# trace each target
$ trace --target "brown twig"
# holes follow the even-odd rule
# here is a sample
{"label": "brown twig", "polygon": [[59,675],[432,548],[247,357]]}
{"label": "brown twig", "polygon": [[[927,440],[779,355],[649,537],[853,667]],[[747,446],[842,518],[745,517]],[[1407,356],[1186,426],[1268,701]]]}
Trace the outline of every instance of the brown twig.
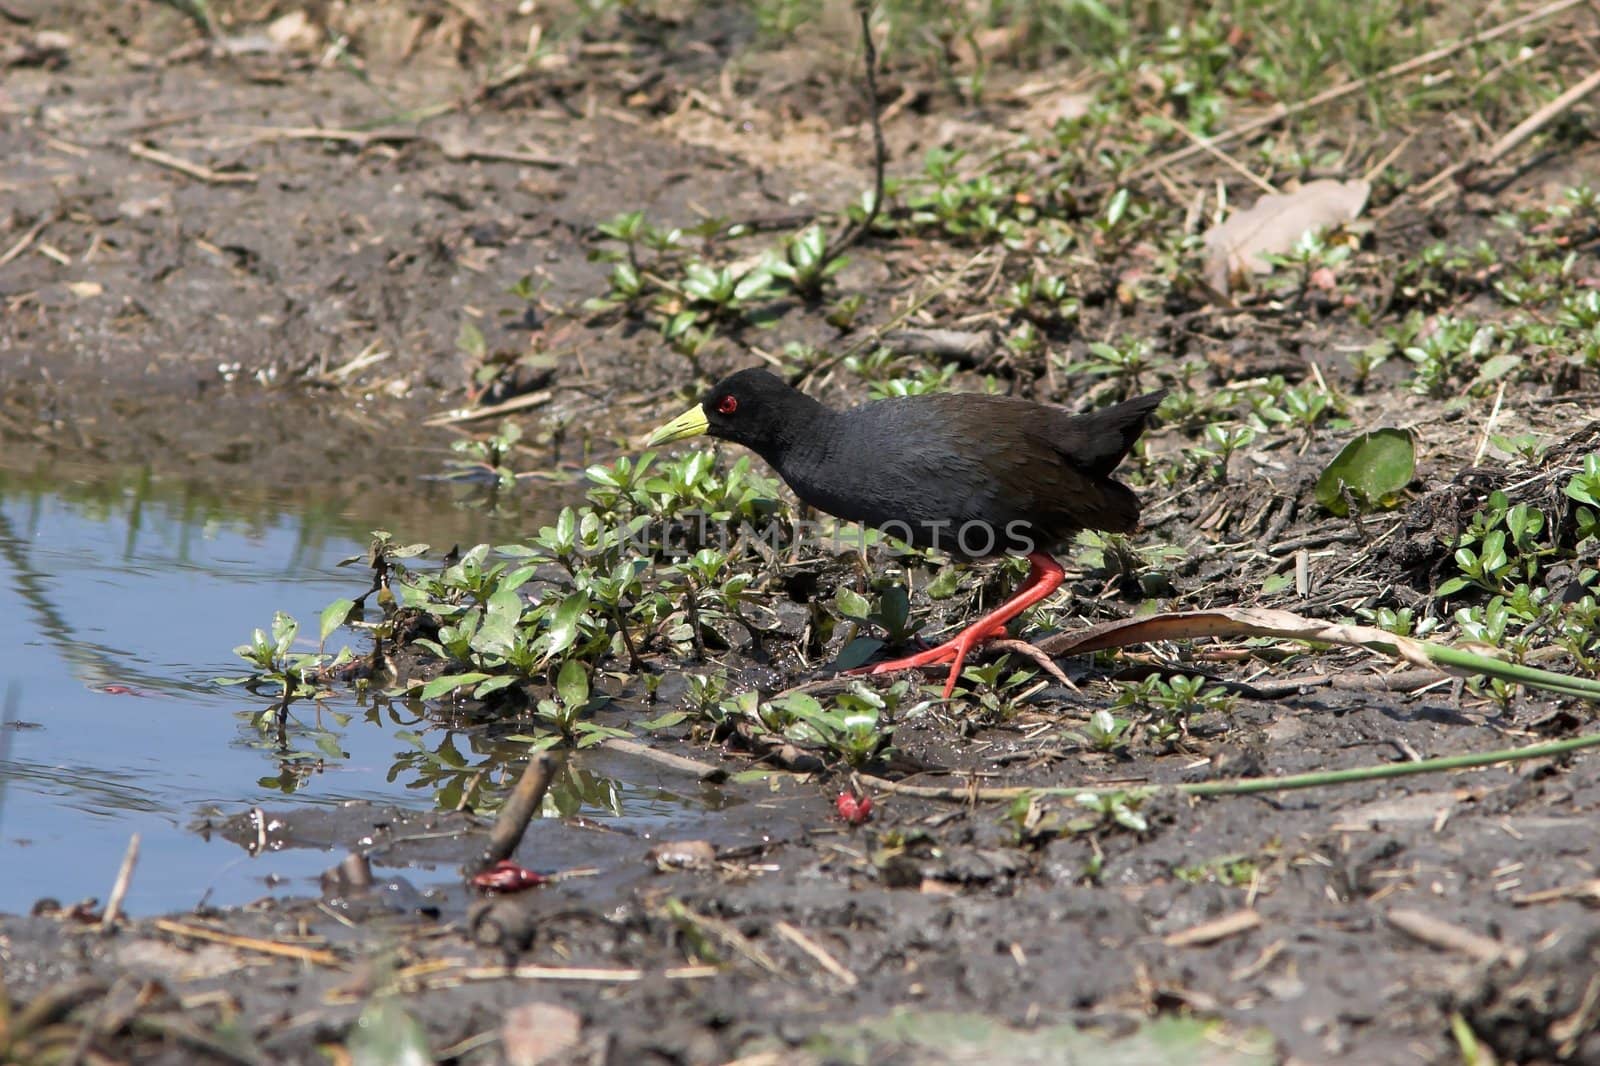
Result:
{"label": "brown twig", "polygon": [[1523,143],[1544,126],[1600,87],[1600,71],[1595,71],[1588,77],[1539,109],[1480,154],[1455,160],[1420,184],[1406,189],[1375,215],[1375,219],[1387,216],[1406,198],[1414,199],[1439,190],[1422,202],[1425,208],[1450,195],[1450,187],[1440,188],[1456,178],[1466,183],[1474,170],[1494,164]]}
{"label": "brown twig", "polygon": [[1238,934],[1258,928],[1262,923],[1261,914],[1251,909],[1243,909],[1167,935],[1163,942],[1168,947],[1206,946]]}
{"label": "brown twig", "polygon": [[62,212],[58,209],[42,217],[21,236],[4,254],[0,254],[0,267],[5,266],[24,252],[40,235],[48,226],[62,217]]}
{"label": "brown twig", "polygon": [[887,151],[882,129],[875,68],[877,57],[870,26],[871,5],[863,0],[858,0],[858,10],[864,49],[865,81],[868,100],[869,118],[874,140],[874,188],[872,200],[864,216],[846,227],[826,248],[822,257],[822,263],[825,267],[869,231],[877,218],[884,198]]}
{"label": "brown twig", "polygon": [[136,141],[127,144],[127,151],[134,156],[178,172],[209,184],[254,184],[259,180],[258,175],[250,172],[225,172],[194,163]]}
{"label": "brown twig", "polygon": [[317,127],[269,127],[253,129],[253,140],[301,140],[345,144],[361,149],[377,144],[402,145],[420,142],[433,145],[448,159],[456,161],[506,162],[552,169],[574,166],[574,160],[529,152],[488,146],[447,144],[421,133],[413,131],[370,131]]}
{"label": "brown twig", "polygon": [[1026,641],[1009,639],[999,639],[986,642],[983,646],[985,650],[995,650],[1015,653],[1027,658],[1065,687],[1074,692],[1079,691],[1075,683],[1069,678],[1052,657],[1033,644]]}
{"label": "brown twig", "polygon": [[122,862],[110,893],[99,927],[102,934],[109,933],[115,926],[131,882],[131,878],[139,855],[141,836],[136,831],[131,836]]}
{"label": "brown twig", "polygon": [[424,419],[422,424],[429,427],[435,427],[481,420],[507,414],[548,403],[554,394],[552,390],[546,389],[522,395],[497,404],[446,411]]}
{"label": "brown twig", "polygon": [[549,752],[539,752],[532,756],[512,792],[503,805],[491,830],[488,844],[467,874],[474,875],[510,857],[517,847],[529,823],[538,810],[556,772],[558,762]]}
{"label": "brown twig", "polygon": [[1595,878],[1580,883],[1531,892],[1511,897],[1515,906],[1524,906],[1576,899],[1589,904],[1600,903],[1600,878]]}
{"label": "brown twig", "polygon": [[773,928],[776,933],[796,946],[841,983],[845,989],[853,989],[860,983],[856,975],[842,964],[823,947],[790,923],[780,920],[774,924]]}
{"label": "brown twig", "polygon": [[599,747],[648,761],[672,770],[687,773],[706,783],[717,783],[726,779],[729,773],[725,767],[706,763],[674,753],[661,751],[639,742],[620,738],[608,738]]}
{"label": "brown twig", "polygon": [[1541,107],[1498,140],[1476,161],[1479,166],[1492,165],[1517,148],[1555,118],[1569,110],[1586,97],[1600,88],[1600,70],[1595,70],[1587,77]]}
{"label": "brown twig", "polygon": [[552,967],[537,965],[520,965],[513,967],[471,967],[423,982],[421,987],[425,989],[453,987],[467,981],[500,980],[514,978],[519,980],[630,983],[651,979],[680,980],[716,977],[722,972],[719,967],[707,965],[679,966],[656,971],[634,968]]}
{"label": "brown twig", "polygon": [[344,960],[331,951],[228,933],[167,919],[158,919],[153,923],[156,929],[173,935],[207,941],[262,954],[290,958],[327,966],[341,966]]}
{"label": "brown twig", "polygon": [[1386,917],[1395,928],[1417,940],[1434,947],[1465,954],[1481,962],[1507,961],[1514,966],[1519,965],[1526,955],[1521,949],[1504,944],[1495,939],[1452,924],[1421,911],[1397,908],[1388,911]]}
{"label": "brown twig", "polygon": [[999,345],[996,335],[987,331],[964,331],[945,329],[897,329],[883,335],[882,344],[905,354],[926,355],[952,359],[969,368],[980,366],[995,352]]}

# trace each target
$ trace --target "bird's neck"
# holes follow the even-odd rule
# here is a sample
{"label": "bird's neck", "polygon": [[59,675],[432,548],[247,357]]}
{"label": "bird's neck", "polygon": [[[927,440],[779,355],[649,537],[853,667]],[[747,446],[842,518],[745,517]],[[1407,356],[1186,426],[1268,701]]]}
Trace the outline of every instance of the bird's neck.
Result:
{"label": "bird's neck", "polygon": [[754,449],[776,469],[783,474],[786,467],[812,454],[820,444],[824,444],[832,437],[831,424],[837,413],[809,396],[797,392],[789,399],[783,418],[775,420],[767,437],[754,445]]}

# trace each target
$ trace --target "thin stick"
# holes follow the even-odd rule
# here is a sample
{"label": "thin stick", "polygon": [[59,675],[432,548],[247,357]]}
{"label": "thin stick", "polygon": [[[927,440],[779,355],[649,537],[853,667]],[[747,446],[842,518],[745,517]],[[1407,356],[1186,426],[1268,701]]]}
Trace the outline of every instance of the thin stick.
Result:
{"label": "thin stick", "polygon": [[127,147],[128,152],[132,155],[210,184],[254,184],[259,180],[258,175],[248,172],[222,172],[203,165],[193,163],[179,157],[137,142],[131,142]]}
{"label": "thin stick", "polygon": [[1191,130],[1181,122],[1169,120],[1168,124],[1189,139],[1194,147],[1206,153],[1243,177],[1265,194],[1277,195],[1279,191],[1272,183],[1254,173],[1240,161],[1219,149],[1214,141],[1210,141]]}
{"label": "thin stick", "polygon": [[485,419],[548,403],[554,394],[552,390],[544,389],[522,395],[500,403],[486,406],[451,410],[430,416],[422,421],[424,426],[434,427]]}
{"label": "thin stick", "polygon": [[108,933],[114,928],[129,887],[140,849],[140,834],[136,832],[131,835],[121,866],[113,885],[100,925],[101,934]]}
{"label": "thin stick", "polygon": [[1168,947],[1185,947],[1210,945],[1232,936],[1255,929],[1263,923],[1260,914],[1252,909],[1243,909],[1167,935],[1162,942]]}
{"label": "thin stick", "polygon": [[1494,40],[1583,4],[1588,0],[1555,0],[1555,2],[1480,34],[1473,34],[1372,75],[1342,84],[1293,105],[1280,105],[1265,116],[1142,164],[1130,171],[1127,177],[1138,177],[1169,166],[1203,152],[1207,146],[1219,147],[1274,125],[1297,114],[1316,108],[1381,82],[1406,75],[1467,49]]}
{"label": "thin stick", "polygon": [[[7,684],[4,700],[0,705],[0,769],[9,761],[11,740],[14,732],[11,725],[15,722],[19,690],[17,682],[13,681]],[[10,774],[0,774],[0,814],[3,814],[6,784]]]}
{"label": "thin stick", "polygon": [[1131,789],[1125,786],[1083,785],[1036,787],[1023,786],[986,788],[919,786],[863,775],[860,780],[873,788],[902,795],[959,802],[980,801],[1009,801],[1025,796],[1050,796],[1103,795],[1134,791],[1143,793],[1206,796],[1243,795],[1356,783],[1510,763],[1565,754],[1600,746],[1600,733],[1558,741],[1542,742],[1524,747],[1433,758],[1415,762],[1393,763],[1275,777],[1250,777],[1219,781],[1142,786]]}
{"label": "thin stick", "polygon": [[1505,959],[1514,966],[1519,965],[1525,956],[1521,949],[1506,945],[1495,939],[1452,924],[1421,911],[1397,908],[1388,911],[1386,917],[1395,928],[1428,945],[1465,954],[1480,962],[1490,962]]}
{"label": "thin stick", "polygon": [[475,864],[468,870],[469,874],[476,874],[511,856],[520,842],[530,821],[538,810],[556,772],[558,762],[547,752],[539,752],[532,756],[512,792],[502,807],[491,830],[489,842]]}
{"label": "thin stick", "polygon": [[718,783],[728,778],[728,770],[722,766],[705,763],[676,753],[659,750],[640,742],[619,738],[608,738],[600,744],[601,748],[652,762],[671,770],[688,774],[705,783]]}
{"label": "thin stick", "polygon": [[1494,403],[1487,419],[1484,424],[1479,443],[1475,451],[1472,463],[1475,467],[1480,464],[1489,445],[1492,432],[1500,414],[1507,381],[1502,379],[1498,387]]}
{"label": "thin stick", "polygon": [[1587,96],[1600,88],[1600,68],[1539,109],[1498,140],[1479,160],[1480,166],[1493,164],[1518,147],[1555,118],[1569,110]]}
{"label": "thin stick", "polygon": [[416,131],[376,131],[315,127],[248,127],[254,131],[253,141],[280,140],[302,140],[346,144],[362,149],[374,144],[399,145],[422,141],[432,144],[448,159],[455,161],[507,162],[554,169],[574,166],[573,160],[531,152],[485,146],[446,144]]}
{"label": "thin stick", "polygon": [[5,266],[24,252],[42,232],[46,228],[61,217],[59,209],[44,216],[25,232],[0,258],[0,267]]}
{"label": "thin stick", "polygon": [[175,935],[212,942],[262,954],[291,958],[327,966],[340,966],[344,962],[339,956],[330,951],[267,940],[260,938],[236,935],[166,919],[158,919],[153,923],[156,929]]}
{"label": "thin stick", "polygon": [[870,123],[874,139],[874,188],[872,200],[864,217],[848,226],[826,249],[822,258],[824,266],[869,232],[880,211],[884,197],[887,150],[882,131],[875,69],[877,57],[870,27],[871,4],[863,0],[858,0],[858,10],[864,49],[865,81],[867,92]]}
{"label": "thin stick", "polygon": [[1000,639],[987,642],[984,649],[1016,653],[1027,658],[1041,668],[1059,683],[1071,691],[1080,692],[1079,688],[1060,667],[1053,658],[1033,644],[1025,641],[1009,639]]}
{"label": "thin stick", "polygon": [[522,965],[514,967],[474,967],[424,983],[423,988],[450,987],[463,981],[499,980],[505,979],[629,983],[642,981],[647,978],[673,980],[700,979],[714,977],[721,973],[720,967],[705,965],[676,967],[658,971],[630,968],[562,968],[534,965]]}
{"label": "thin stick", "polygon": [[785,921],[780,920],[774,924],[774,931],[800,949],[825,970],[839,980],[846,989],[855,988],[859,982],[857,976],[837,960],[823,947],[796,927]]}

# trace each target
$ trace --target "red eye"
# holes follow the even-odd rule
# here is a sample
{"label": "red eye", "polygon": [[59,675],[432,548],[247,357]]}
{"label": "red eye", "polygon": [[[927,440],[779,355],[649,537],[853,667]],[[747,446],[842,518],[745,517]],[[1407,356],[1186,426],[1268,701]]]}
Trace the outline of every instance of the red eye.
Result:
{"label": "red eye", "polygon": [[718,401],[716,407],[717,411],[723,415],[731,415],[737,411],[739,404],[737,398],[730,394],[722,396]]}

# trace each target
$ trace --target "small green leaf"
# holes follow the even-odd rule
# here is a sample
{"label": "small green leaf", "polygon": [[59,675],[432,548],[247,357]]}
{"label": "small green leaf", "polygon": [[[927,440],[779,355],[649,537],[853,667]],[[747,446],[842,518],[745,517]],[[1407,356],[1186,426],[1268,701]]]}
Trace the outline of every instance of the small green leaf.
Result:
{"label": "small green leaf", "polygon": [[579,623],[590,602],[588,592],[577,592],[566,597],[558,606],[550,623],[547,635],[548,647],[545,652],[546,661],[566,651],[577,640]]}
{"label": "small green leaf", "polygon": [[462,674],[443,675],[432,680],[423,686],[419,697],[424,700],[436,699],[465,686],[488,680],[491,675],[481,672],[470,672]]}
{"label": "small green leaf", "polygon": [[1324,471],[1316,484],[1315,493],[1318,502],[1331,513],[1343,517],[1350,513],[1343,492],[1347,487],[1361,510],[1391,508],[1398,499],[1398,495],[1410,481],[1415,471],[1415,442],[1412,434],[1406,430],[1382,428],[1358,436],[1346,445]]}
{"label": "small green leaf", "polygon": [[842,670],[853,669],[863,665],[884,646],[884,642],[875,638],[858,637],[842,648],[833,665],[835,669]]}
{"label": "small green leaf", "polygon": [[293,642],[298,629],[298,623],[293,617],[282,611],[277,611],[274,615],[272,626],[272,637],[275,654],[279,657],[286,655]]}
{"label": "small green leaf", "polygon": [[1482,364],[1477,375],[1468,387],[1472,389],[1493,383],[1519,367],[1522,362],[1522,356],[1510,353],[1502,353],[1491,357]]}
{"label": "small green leaf", "polygon": [[500,675],[489,679],[476,687],[473,694],[475,698],[482,699],[491,694],[513,684],[519,679],[514,675]]}
{"label": "small green leaf", "polygon": [[835,606],[844,617],[856,620],[865,620],[870,612],[870,604],[866,598],[845,586],[840,586],[835,593]]}
{"label": "small green leaf", "polygon": [[1272,595],[1282,591],[1292,586],[1294,582],[1292,573],[1268,575],[1263,582],[1261,591],[1263,595]]}
{"label": "small green leaf", "polygon": [[457,338],[457,350],[463,354],[475,360],[481,361],[486,354],[487,346],[482,333],[475,324],[468,320],[463,320]]}
{"label": "small green leaf", "polygon": [[520,618],[524,602],[514,589],[501,586],[489,597],[485,610],[485,624],[498,626],[513,627]]}
{"label": "small green leaf", "polygon": [[328,605],[321,613],[319,628],[319,640],[324,641],[336,630],[342,625],[354,606],[354,600],[346,598],[341,598]]}
{"label": "small green leaf", "polygon": [[878,620],[893,636],[905,632],[909,619],[909,600],[906,590],[903,586],[896,585],[884,590],[880,597],[879,615]]}
{"label": "small green leaf", "polygon": [[928,584],[925,590],[930,599],[938,600],[950,597],[956,592],[959,585],[960,574],[955,567],[944,567]]}
{"label": "small green leaf", "polygon": [[684,711],[672,711],[657,717],[636,723],[639,728],[650,731],[655,731],[670,728],[679,724],[686,720],[688,716]]}
{"label": "small green leaf", "polygon": [[587,703],[589,692],[589,677],[583,665],[578,659],[569,659],[564,663],[559,672],[557,680],[557,691],[563,703],[569,708],[575,708]]}

